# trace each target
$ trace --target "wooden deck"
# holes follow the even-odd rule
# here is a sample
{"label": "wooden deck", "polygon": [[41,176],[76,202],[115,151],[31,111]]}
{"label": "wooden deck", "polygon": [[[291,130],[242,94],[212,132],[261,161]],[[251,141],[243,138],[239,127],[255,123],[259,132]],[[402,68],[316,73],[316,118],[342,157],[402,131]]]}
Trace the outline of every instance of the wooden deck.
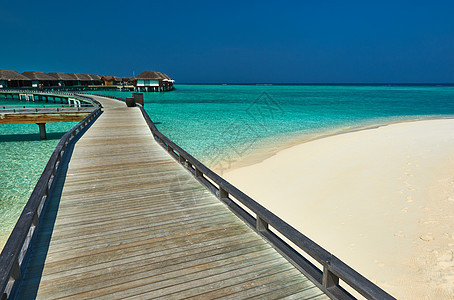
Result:
{"label": "wooden deck", "polygon": [[53,299],[57,298],[74,299],[96,298],[113,299],[136,298],[145,299],[163,297],[174,299],[189,298],[262,298],[323,299],[328,297],[254,231],[243,222],[163,150],[153,138],[138,108],[126,108],[123,102],[97,97],[104,107],[104,112],[69,152],[69,156],[57,178],[56,186],[32,249],[30,261],[16,295],[16,299]]}
{"label": "wooden deck", "polygon": [[15,124],[38,123],[69,122],[79,122],[89,115],[96,108],[92,107],[75,108],[69,107],[63,108],[30,108],[8,109],[0,109],[0,124]]}

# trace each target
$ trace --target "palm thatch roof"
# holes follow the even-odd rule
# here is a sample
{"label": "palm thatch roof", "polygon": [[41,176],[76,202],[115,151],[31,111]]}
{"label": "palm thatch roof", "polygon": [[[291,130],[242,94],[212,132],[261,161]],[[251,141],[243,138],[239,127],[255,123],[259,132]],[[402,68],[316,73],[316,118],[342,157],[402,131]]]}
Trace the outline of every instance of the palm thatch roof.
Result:
{"label": "palm thatch roof", "polygon": [[161,78],[162,79],[166,79],[166,78],[162,72],[157,72],[157,73]]}
{"label": "palm thatch roof", "polygon": [[29,81],[30,79],[19,73],[15,71],[9,70],[0,70],[0,80],[25,80]]}
{"label": "palm thatch roof", "polygon": [[126,82],[133,81],[134,79],[134,77],[116,77],[115,80],[117,81]]}
{"label": "palm thatch roof", "polygon": [[91,79],[88,75],[84,74],[76,73],[70,73],[77,79],[75,80],[82,81],[91,81]]}
{"label": "palm thatch roof", "polygon": [[158,72],[152,71],[145,71],[134,78],[137,79],[154,80],[164,79],[163,78]]}
{"label": "palm thatch roof", "polygon": [[50,81],[54,81],[57,80],[53,77],[43,72],[29,71],[21,73],[30,80],[39,80]]}
{"label": "palm thatch roof", "polygon": [[173,82],[173,81],[168,75],[164,73],[158,72],[158,73],[161,77],[162,75],[163,81],[169,81]]}
{"label": "palm thatch roof", "polygon": [[115,79],[115,78],[114,76],[102,75],[101,76],[101,80],[112,81],[116,80]]}
{"label": "palm thatch roof", "polygon": [[86,74],[90,79],[90,80],[95,81],[99,81],[101,80],[101,76],[100,75]]}
{"label": "palm thatch roof", "polygon": [[57,80],[70,81],[78,80],[72,73],[55,72],[49,73],[47,74],[53,77]]}

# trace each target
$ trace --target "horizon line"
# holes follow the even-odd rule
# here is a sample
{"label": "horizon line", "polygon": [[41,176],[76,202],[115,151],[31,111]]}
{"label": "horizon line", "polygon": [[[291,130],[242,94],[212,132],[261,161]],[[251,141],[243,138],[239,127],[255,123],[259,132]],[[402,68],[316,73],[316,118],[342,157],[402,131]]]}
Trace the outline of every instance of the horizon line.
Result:
{"label": "horizon line", "polygon": [[218,83],[211,83],[197,82],[199,83],[191,82],[182,82],[177,84],[194,85],[266,85],[322,85],[374,85],[381,86],[379,85],[403,86],[407,85],[408,86],[416,86],[429,85],[434,86],[438,85],[445,86],[454,86],[454,82],[452,83],[224,83],[226,82]]}

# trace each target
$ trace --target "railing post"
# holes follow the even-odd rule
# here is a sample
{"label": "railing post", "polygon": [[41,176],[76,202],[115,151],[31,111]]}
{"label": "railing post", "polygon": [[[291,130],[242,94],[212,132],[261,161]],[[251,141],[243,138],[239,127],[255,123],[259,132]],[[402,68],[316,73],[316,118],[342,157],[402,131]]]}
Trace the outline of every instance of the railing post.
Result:
{"label": "railing post", "polygon": [[202,177],[203,175],[203,174],[196,166],[195,171],[195,176],[198,177]]}
{"label": "railing post", "polygon": [[18,280],[21,276],[21,272],[18,260],[16,258],[16,261],[14,263],[13,270],[12,268],[11,276],[14,280]]}
{"label": "railing post", "polygon": [[219,199],[228,198],[228,194],[229,195],[227,191],[226,191],[221,187],[219,187]]}
{"label": "railing post", "polygon": [[325,288],[329,288],[335,286],[339,284],[339,277],[334,274],[329,270],[328,266],[324,265],[323,267],[323,271],[322,284]]}
{"label": "railing post", "polygon": [[180,152],[179,157],[179,162],[181,163],[185,163],[186,161],[186,160],[181,154]]}
{"label": "railing post", "polygon": [[259,216],[257,214],[256,221],[256,228],[259,232],[263,232],[268,230],[268,223]]}
{"label": "railing post", "polygon": [[168,152],[172,152],[173,150],[173,148],[169,145],[167,145],[167,150]]}

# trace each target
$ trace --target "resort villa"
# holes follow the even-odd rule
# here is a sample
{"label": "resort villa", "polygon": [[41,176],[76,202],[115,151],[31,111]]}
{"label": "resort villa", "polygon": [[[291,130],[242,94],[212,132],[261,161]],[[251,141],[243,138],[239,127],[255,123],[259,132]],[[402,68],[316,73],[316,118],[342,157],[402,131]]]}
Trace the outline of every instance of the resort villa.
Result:
{"label": "resort villa", "polygon": [[49,73],[30,71],[24,72],[21,74],[15,71],[5,70],[0,70],[0,89],[4,88],[49,89],[55,90],[62,89],[87,89],[91,90],[102,89],[127,89],[135,91],[148,92],[156,92],[169,91],[174,89],[173,85],[174,81],[165,73],[153,71],[145,71],[135,77],[119,77],[107,75],[98,75],[74,73],[53,72]]}
{"label": "resort villa", "polygon": [[134,86],[140,91],[163,91],[172,89],[174,81],[168,76],[164,73],[152,71],[145,71],[140,74],[134,78]]}
{"label": "resort villa", "polygon": [[11,88],[24,87],[28,85],[30,81],[30,79],[19,73],[15,71],[7,70],[0,70],[0,88]]}

